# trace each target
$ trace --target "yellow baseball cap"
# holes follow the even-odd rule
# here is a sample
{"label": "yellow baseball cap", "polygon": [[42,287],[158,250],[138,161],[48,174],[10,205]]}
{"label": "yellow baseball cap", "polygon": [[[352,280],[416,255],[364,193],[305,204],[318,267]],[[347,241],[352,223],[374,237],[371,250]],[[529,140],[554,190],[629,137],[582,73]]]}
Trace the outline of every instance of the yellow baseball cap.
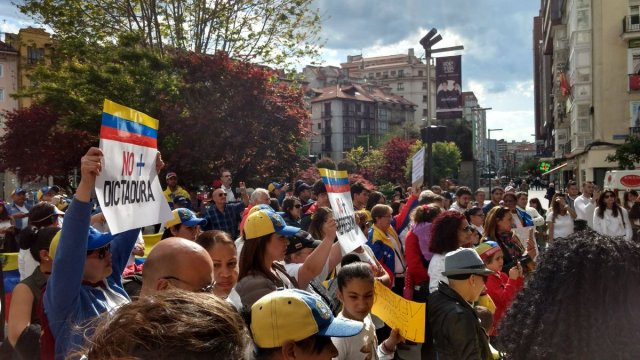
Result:
{"label": "yellow baseball cap", "polygon": [[244,234],[246,240],[258,238],[267,235],[275,233],[285,236],[294,236],[300,229],[300,228],[287,225],[282,217],[270,208],[266,209],[262,208],[253,212],[248,216],[243,228]]}
{"label": "yellow baseball cap", "polygon": [[284,290],[271,292],[260,299],[251,307],[251,330],[255,344],[259,347],[265,349],[281,347],[287,341],[299,341],[314,335],[329,337],[348,337],[356,335],[362,331],[365,323],[341,318],[335,318],[326,304],[317,296],[301,290],[293,289]]}

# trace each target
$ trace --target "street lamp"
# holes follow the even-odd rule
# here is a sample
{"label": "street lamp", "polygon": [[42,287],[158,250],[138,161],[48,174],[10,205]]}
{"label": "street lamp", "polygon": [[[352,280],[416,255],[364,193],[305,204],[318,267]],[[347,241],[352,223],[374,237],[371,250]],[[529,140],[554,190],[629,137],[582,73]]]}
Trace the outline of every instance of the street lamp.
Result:
{"label": "street lamp", "polygon": [[[490,143],[491,137],[491,132],[494,131],[500,131],[504,130],[500,128],[495,128],[493,129],[488,129],[488,137],[487,142]],[[490,155],[488,161],[488,165],[489,175],[491,176],[491,168],[492,160]],[[493,181],[492,177],[490,177],[489,180],[489,195],[491,195],[492,179]]]}

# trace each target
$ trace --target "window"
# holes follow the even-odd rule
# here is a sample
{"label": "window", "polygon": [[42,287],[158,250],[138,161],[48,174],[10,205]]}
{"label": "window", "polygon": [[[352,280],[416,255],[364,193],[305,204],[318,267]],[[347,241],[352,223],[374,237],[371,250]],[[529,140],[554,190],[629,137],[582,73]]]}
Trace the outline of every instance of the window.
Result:
{"label": "window", "polygon": [[422,82],[422,88],[423,90],[427,89],[427,82]]}
{"label": "window", "polygon": [[397,90],[399,91],[403,91],[404,89],[404,84],[402,82],[398,82],[400,83],[397,83]]}
{"label": "window", "polygon": [[372,73],[368,73],[368,78],[373,78],[374,76],[374,74]]}
{"label": "window", "polygon": [[423,71],[419,70],[421,71],[418,71],[418,76],[421,76],[419,77],[423,76]]}
{"label": "window", "polygon": [[629,7],[630,23],[632,25],[640,25],[640,5],[634,5]]}
{"label": "window", "polygon": [[428,111],[426,108],[422,110],[422,116],[428,116]]}
{"label": "window", "polygon": [[4,89],[0,88],[0,102],[3,102],[4,100]]}
{"label": "window", "polygon": [[317,129],[320,130],[322,129],[322,124],[320,123],[317,124]]}
{"label": "window", "polygon": [[355,109],[356,113],[361,113],[362,111],[362,104],[358,103],[355,104]]}
{"label": "window", "polygon": [[380,77],[381,75],[381,73],[380,72],[376,72],[376,77]]}
{"label": "window", "polygon": [[44,57],[44,48],[27,47],[27,63],[30,64],[35,64],[41,61]]}
{"label": "window", "polygon": [[391,76],[395,76],[396,75],[396,71],[394,70],[395,71],[391,71],[390,74]]}
{"label": "window", "polygon": [[0,64],[0,78],[2,78],[4,74],[4,64]]}
{"label": "window", "polygon": [[382,75],[384,79],[385,78],[388,78],[388,71],[384,71]]}
{"label": "window", "polygon": [[428,96],[424,95],[422,97],[422,102],[425,103],[427,102],[427,97]]}
{"label": "window", "polygon": [[402,70],[398,70],[398,77],[403,77],[404,75],[404,71]]}

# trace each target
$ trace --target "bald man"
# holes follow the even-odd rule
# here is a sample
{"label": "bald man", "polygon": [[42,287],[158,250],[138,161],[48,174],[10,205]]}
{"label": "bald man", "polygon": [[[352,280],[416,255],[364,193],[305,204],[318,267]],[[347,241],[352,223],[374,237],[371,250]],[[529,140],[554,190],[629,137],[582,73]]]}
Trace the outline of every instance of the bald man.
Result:
{"label": "bald man", "polygon": [[197,243],[183,238],[173,237],[160,241],[149,254],[145,262],[142,275],[143,281],[140,293],[141,297],[152,294],[173,287],[195,292],[211,292],[213,285],[213,263],[207,251]]}

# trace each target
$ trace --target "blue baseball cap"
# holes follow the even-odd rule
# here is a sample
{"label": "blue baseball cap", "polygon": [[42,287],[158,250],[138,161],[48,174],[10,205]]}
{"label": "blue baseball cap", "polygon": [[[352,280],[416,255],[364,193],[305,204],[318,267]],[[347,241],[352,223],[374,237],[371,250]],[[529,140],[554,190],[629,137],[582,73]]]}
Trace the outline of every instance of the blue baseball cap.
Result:
{"label": "blue baseball cap", "polygon": [[281,347],[287,341],[299,341],[314,335],[326,337],[349,337],[359,334],[365,326],[363,322],[340,318],[335,318],[327,305],[316,295],[297,289],[287,289],[269,293],[257,301],[251,308],[251,330],[255,344],[259,347],[264,349]]}
{"label": "blue baseball cap", "polygon": [[26,190],[22,188],[19,187],[15,189],[11,194],[12,195],[23,193],[25,193],[26,195]]}

